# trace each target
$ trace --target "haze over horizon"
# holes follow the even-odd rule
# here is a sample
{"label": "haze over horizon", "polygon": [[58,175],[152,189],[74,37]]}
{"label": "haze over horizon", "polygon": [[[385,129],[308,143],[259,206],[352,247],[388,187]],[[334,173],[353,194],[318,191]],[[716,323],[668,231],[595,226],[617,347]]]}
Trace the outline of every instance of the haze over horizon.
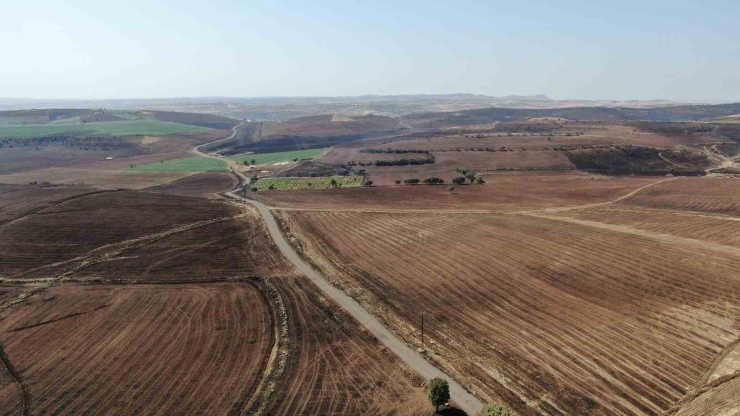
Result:
{"label": "haze over horizon", "polygon": [[180,97],[317,97],[470,93],[492,96],[544,94],[553,99],[594,100],[669,100],[685,102],[740,101],[740,52],[738,22],[740,5],[726,0],[699,4],[687,1],[673,2],[670,8],[633,0],[602,6],[580,1],[558,2],[528,1],[492,6],[468,0],[445,4],[414,2],[275,2],[257,1],[244,4],[222,0],[205,6],[199,2],[121,2],[116,4],[82,1],[60,2],[45,1],[5,5],[0,21],[0,41],[6,65],[0,66],[0,97],[36,99],[146,99]]}

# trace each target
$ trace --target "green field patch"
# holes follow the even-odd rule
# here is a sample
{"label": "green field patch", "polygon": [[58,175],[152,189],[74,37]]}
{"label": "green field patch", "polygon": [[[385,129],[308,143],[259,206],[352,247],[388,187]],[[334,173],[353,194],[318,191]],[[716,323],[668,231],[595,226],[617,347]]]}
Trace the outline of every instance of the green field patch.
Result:
{"label": "green field patch", "polygon": [[221,160],[203,157],[189,157],[191,158],[176,159],[153,163],[145,165],[135,165],[129,170],[151,172],[229,172],[227,163]]}
{"label": "green field patch", "polygon": [[[328,176],[324,177],[287,177],[265,178],[260,179],[255,183],[251,185],[261,191],[269,190],[271,185],[274,190],[288,190],[311,189],[329,189],[337,187],[341,188],[352,187],[358,187],[362,186],[363,176]],[[336,181],[336,186],[332,184],[332,180]]]}
{"label": "green field patch", "polygon": [[[228,158],[240,164],[244,164],[245,161],[251,164],[259,165],[272,164],[284,162],[288,162],[296,160],[313,159],[323,154],[326,149],[308,149],[304,150],[269,153],[235,155]],[[254,163],[250,162],[254,159]]]}
{"label": "green field patch", "polygon": [[131,121],[115,121],[73,124],[18,124],[14,125],[0,124],[0,138],[34,138],[51,136],[66,135],[78,137],[99,137],[145,135],[166,135],[208,131],[212,129],[207,128],[167,122],[142,120],[133,120]]}

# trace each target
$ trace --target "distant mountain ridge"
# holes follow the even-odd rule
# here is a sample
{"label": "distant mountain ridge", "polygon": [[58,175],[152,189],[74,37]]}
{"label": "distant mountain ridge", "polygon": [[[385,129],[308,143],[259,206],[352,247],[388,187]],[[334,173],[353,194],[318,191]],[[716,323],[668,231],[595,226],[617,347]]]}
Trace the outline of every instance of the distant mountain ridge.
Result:
{"label": "distant mountain ridge", "polygon": [[0,110],[60,108],[103,108],[113,110],[143,110],[211,114],[229,117],[235,119],[246,119],[260,121],[278,121],[301,117],[331,114],[352,117],[372,114],[395,117],[405,117],[417,114],[463,111],[494,108],[512,109],[549,110],[573,108],[634,108],[641,109],[679,107],[688,105],[667,100],[556,100],[543,94],[531,95],[512,95],[497,97],[464,93],[448,94],[377,95],[322,97],[182,97],[151,99],[71,100],[0,99]]}

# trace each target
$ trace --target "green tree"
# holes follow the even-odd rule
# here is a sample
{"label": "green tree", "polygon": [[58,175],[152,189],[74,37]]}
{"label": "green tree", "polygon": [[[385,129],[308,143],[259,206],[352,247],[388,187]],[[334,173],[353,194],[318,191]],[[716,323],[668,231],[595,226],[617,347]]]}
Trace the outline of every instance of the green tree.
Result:
{"label": "green tree", "polygon": [[490,403],[484,407],[480,414],[482,416],[510,416],[511,414],[509,408],[503,405],[496,403]]}
{"label": "green tree", "polygon": [[401,180],[395,180],[395,184],[398,185],[402,184],[401,183]]}
{"label": "green tree", "polygon": [[450,399],[449,386],[447,381],[443,379],[439,378],[434,378],[430,380],[427,394],[431,404],[435,406],[437,412],[439,411],[439,407],[449,402]]}
{"label": "green tree", "polygon": [[367,187],[371,187],[373,185],[373,181],[371,180],[369,180],[365,182],[365,184]]}
{"label": "green tree", "polygon": [[254,187],[251,187],[251,191],[254,192],[258,192],[258,188],[256,186],[252,186]]}
{"label": "green tree", "polygon": [[476,183],[479,184],[484,184],[486,182],[482,176],[477,176],[476,179]]}
{"label": "green tree", "polygon": [[251,159],[251,161],[250,161],[252,165],[256,164],[256,159]]}
{"label": "green tree", "polygon": [[452,180],[453,183],[457,185],[463,185],[465,182],[465,177],[461,176],[462,177],[457,177]]}
{"label": "green tree", "polygon": [[477,177],[477,173],[476,173],[472,171],[468,171],[465,175],[465,177],[469,179],[470,183],[472,183],[474,182],[476,177]]}
{"label": "green tree", "polygon": [[269,185],[268,189],[270,190],[274,190],[274,185],[270,184],[272,185]]}
{"label": "green tree", "polygon": [[333,187],[337,187],[338,183],[337,183],[336,179],[331,179],[330,185]]}

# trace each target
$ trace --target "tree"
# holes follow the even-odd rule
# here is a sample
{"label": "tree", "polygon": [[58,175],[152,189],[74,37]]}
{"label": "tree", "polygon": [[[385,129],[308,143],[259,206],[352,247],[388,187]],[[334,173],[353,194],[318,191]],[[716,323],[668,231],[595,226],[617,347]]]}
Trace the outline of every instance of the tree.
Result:
{"label": "tree", "polygon": [[482,416],[510,416],[511,414],[510,410],[506,406],[496,403],[490,403],[484,407],[480,414]]}
{"label": "tree", "polygon": [[256,159],[251,159],[251,161],[250,161],[252,165],[256,164]]}
{"label": "tree", "polygon": [[395,180],[395,184],[398,185],[402,184],[401,183],[401,180]]}
{"label": "tree", "polygon": [[336,179],[331,179],[330,185],[333,187],[337,187],[338,183],[337,183]]}
{"label": "tree", "polygon": [[455,187],[454,186],[450,186],[447,188],[450,193],[452,193],[454,191]]}
{"label": "tree", "polygon": [[474,182],[476,177],[477,177],[477,173],[476,173],[472,171],[468,171],[465,175],[465,177],[469,179],[470,183],[472,183]]}
{"label": "tree", "polygon": [[439,407],[447,403],[450,399],[449,386],[447,381],[443,379],[439,378],[434,378],[430,380],[427,394],[431,404],[435,406],[438,413]]}
{"label": "tree", "polygon": [[368,188],[369,187],[373,185],[373,181],[371,180],[369,180],[365,182],[365,184]]}
{"label": "tree", "polygon": [[256,186],[252,186],[254,187],[251,187],[251,191],[254,192],[258,192],[258,188]]}
{"label": "tree", "polygon": [[485,182],[484,178],[480,176],[479,175],[476,179],[476,183],[479,184],[484,184]]}
{"label": "tree", "polygon": [[274,190],[274,185],[270,184],[272,185],[269,185],[268,189],[270,190]]}
{"label": "tree", "polygon": [[466,177],[461,176],[453,179],[452,182],[457,185],[463,185],[465,182]]}

